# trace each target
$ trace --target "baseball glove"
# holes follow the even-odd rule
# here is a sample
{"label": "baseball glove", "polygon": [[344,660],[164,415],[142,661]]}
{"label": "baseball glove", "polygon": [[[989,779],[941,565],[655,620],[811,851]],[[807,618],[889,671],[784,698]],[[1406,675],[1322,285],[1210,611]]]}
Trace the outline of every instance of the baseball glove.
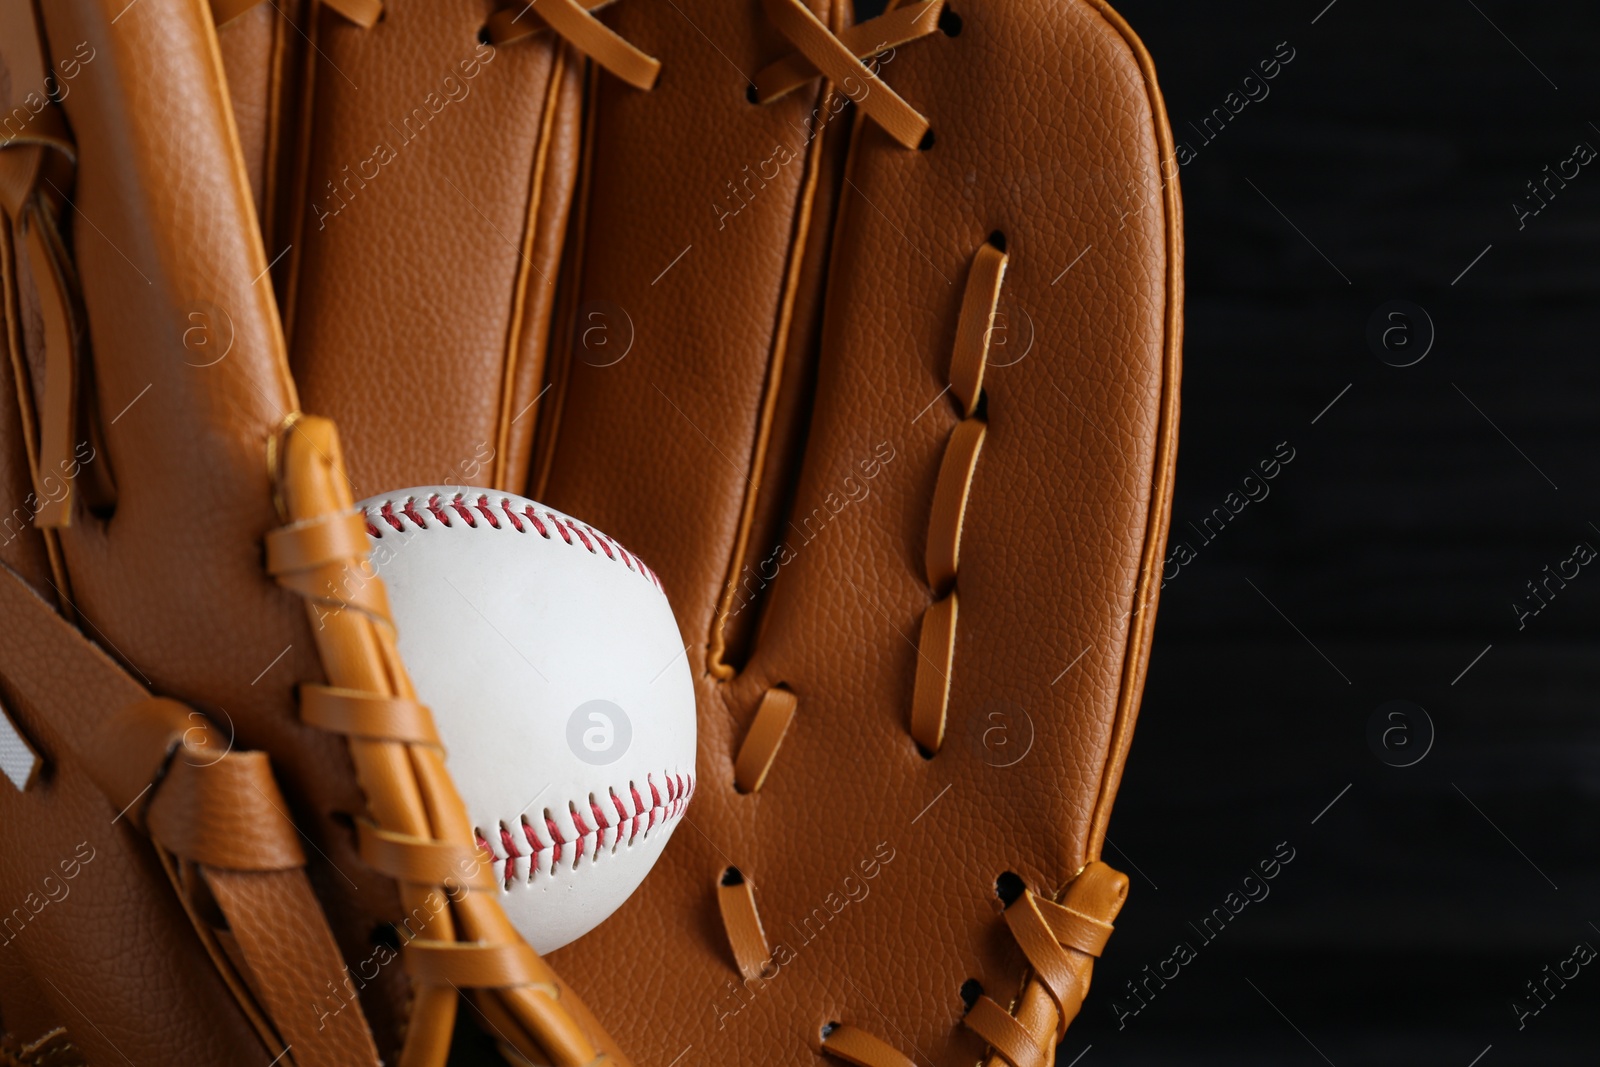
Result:
{"label": "baseball glove", "polygon": [[[1168,516],[1176,435],[1182,228],[1172,144],[1149,56],[1102,0],[918,0],[857,23],[840,0],[489,3],[484,0],[0,0],[0,208],[10,400],[0,406],[0,488],[9,516],[1,549],[0,844],[0,1019],[17,1063],[441,1064],[480,1030],[513,1063],[796,1063],[1045,1065],[1079,1006],[1128,884],[1098,859],[1143,684]],[[542,959],[517,937],[400,655],[355,499],[418,483],[457,485],[464,522],[496,492],[526,494],[604,529],[647,561],[673,603],[699,692],[698,786],[681,828],[640,890],[596,931]]]}

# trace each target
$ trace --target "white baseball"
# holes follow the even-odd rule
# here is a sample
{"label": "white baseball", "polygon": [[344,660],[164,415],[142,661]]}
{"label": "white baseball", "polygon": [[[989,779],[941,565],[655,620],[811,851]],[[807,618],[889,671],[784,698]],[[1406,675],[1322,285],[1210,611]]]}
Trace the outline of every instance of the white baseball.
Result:
{"label": "white baseball", "polygon": [[524,938],[539,952],[549,952],[580,937],[610,916],[642,882],[664,847],[695,788],[696,717],[690,668],[672,611],[654,573],[621,545],[578,520],[522,497],[484,490],[436,486],[411,489],[362,501],[375,565],[387,588],[402,654],[421,700],[432,708],[451,772],[482,844],[493,854],[505,911]]}

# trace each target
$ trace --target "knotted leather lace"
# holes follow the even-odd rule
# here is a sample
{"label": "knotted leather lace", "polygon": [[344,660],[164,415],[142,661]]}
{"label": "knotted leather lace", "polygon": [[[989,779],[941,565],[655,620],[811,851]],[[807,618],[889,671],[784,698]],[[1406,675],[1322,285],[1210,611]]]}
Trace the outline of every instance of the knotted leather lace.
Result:
{"label": "knotted leather lace", "polygon": [[[485,27],[488,43],[498,46],[526,38],[549,29],[617,77],[642,91],[652,88],[659,73],[660,62],[640,51],[594,17],[591,13],[613,0],[533,0],[494,10]],[[321,0],[321,4],[362,28],[372,28],[384,14],[384,0]],[[225,23],[257,5],[262,0],[210,0],[216,24]]]}
{"label": "knotted leather lace", "polygon": [[802,0],[764,0],[765,9],[774,26],[798,51],[760,71],[755,78],[755,101],[763,104],[780,97],[821,74],[907,149],[920,146],[929,132],[929,121],[891,88],[863,60],[935,32],[945,0],[923,0],[856,25],[836,35],[814,15]]}

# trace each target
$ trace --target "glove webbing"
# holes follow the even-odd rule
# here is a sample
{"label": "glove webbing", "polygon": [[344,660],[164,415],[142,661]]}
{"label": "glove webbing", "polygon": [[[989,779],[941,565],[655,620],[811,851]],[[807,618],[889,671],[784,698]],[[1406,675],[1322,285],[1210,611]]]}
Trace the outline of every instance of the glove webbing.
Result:
{"label": "glove webbing", "polygon": [[401,1067],[438,1067],[447,1057],[460,989],[480,990],[480,1005],[501,1035],[529,1058],[541,1050],[559,1067],[577,1067],[605,1060],[626,1064],[584,1006],[512,928],[495,894],[489,855],[477,850],[466,811],[446,768],[428,710],[419,703],[399,654],[384,588],[371,564],[364,522],[353,504],[333,423],[295,414],[272,444],[270,460],[285,526],[267,536],[267,568],[282,586],[304,598],[330,687],[304,687],[301,714],[306,722],[345,734],[373,822],[359,829],[363,860],[397,881],[406,912],[424,916],[425,937],[409,929],[402,955],[416,988]]}

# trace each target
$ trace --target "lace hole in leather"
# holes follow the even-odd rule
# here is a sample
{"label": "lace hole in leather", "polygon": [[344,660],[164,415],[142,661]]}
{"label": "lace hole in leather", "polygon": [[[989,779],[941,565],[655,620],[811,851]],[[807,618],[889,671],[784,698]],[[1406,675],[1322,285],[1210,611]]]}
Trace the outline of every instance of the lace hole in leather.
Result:
{"label": "lace hole in leather", "polygon": [[744,883],[744,877],[738,868],[729,866],[724,872],[720,880],[721,885],[727,887],[737,886]]}
{"label": "lace hole in leather", "polygon": [[935,134],[930,128],[924,135],[917,147],[919,151],[928,151],[935,145]]}
{"label": "lace hole in leather", "polygon": [[970,1010],[984,992],[982,984],[975,979],[968,978],[960,987],[959,994],[966,1009]]}
{"label": "lace hole in leather", "polygon": [[491,34],[488,26],[486,24],[477,31],[476,38],[480,45],[490,45],[492,42]]}
{"label": "lace hole in leather", "polygon": [[997,230],[991,233],[988,238],[988,243],[1001,252],[1005,252],[1007,249],[1006,237],[1003,231]]}
{"label": "lace hole in leather", "polygon": [[941,12],[937,21],[938,29],[948,37],[957,37],[961,34],[963,27],[963,19],[947,6]]}
{"label": "lace hole in leather", "polygon": [[1004,905],[1008,907],[1021,896],[1025,888],[1025,884],[1022,878],[1014,872],[1007,871],[1002,873],[996,878],[995,887],[997,896]]}
{"label": "lace hole in leather", "polygon": [[753,105],[758,105],[760,102],[757,88],[753,83],[746,87],[745,97],[748,102]]}
{"label": "lace hole in leather", "polygon": [[919,756],[926,761],[931,761],[934,757],[935,753],[927,749],[919,743],[915,743],[915,747]]}
{"label": "lace hole in leather", "polygon": [[372,944],[385,947],[391,950],[398,951],[401,947],[401,938],[394,925],[390,923],[379,923],[371,931],[369,937]]}
{"label": "lace hole in leather", "polygon": [[822,1025],[820,1032],[821,1036],[824,1041],[829,1037],[838,1029],[841,1024],[836,1021],[830,1021]]}

